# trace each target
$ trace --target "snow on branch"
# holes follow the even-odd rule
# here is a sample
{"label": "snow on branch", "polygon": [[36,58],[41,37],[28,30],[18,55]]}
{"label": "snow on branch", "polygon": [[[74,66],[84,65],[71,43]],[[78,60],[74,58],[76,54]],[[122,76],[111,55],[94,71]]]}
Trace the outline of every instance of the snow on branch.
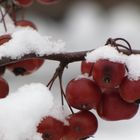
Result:
{"label": "snow on branch", "polygon": [[[52,60],[59,61],[67,63],[67,64],[72,62],[85,60],[85,56],[90,52],[93,50],[89,50],[77,52],[68,52],[64,50],[65,43],[61,40],[54,41],[51,37],[44,36],[40,35],[37,31],[28,27],[26,28],[16,29],[16,31],[11,35],[12,37],[12,39],[0,46],[0,66],[9,64],[10,63],[14,63],[14,62],[26,59],[35,58],[39,58]],[[124,49],[120,49],[122,53],[129,55],[129,51]],[[132,53],[135,54],[140,54],[140,50],[132,50]],[[117,55],[117,60],[118,58],[117,54],[115,51],[114,53],[116,57]],[[94,54],[94,49],[92,53]]]}
{"label": "snow on branch", "polygon": [[3,44],[0,48],[0,60],[3,57],[9,57],[13,59],[21,58],[23,56],[27,54],[34,53],[37,55],[42,56],[45,54],[50,54],[63,52],[64,50],[65,43],[64,42],[60,40],[56,41],[52,40],[51,37],[48,37],[40,35],[37,31],[30,28],[25,28],[16,31],[11,35],[12,39],[8,41],[9,42]]}

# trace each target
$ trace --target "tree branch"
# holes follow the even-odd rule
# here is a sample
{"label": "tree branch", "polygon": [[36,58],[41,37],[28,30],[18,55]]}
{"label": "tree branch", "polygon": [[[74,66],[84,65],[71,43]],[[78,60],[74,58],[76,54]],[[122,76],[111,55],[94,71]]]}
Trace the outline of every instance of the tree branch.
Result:
{"label": "tree branch", "polygon": [[[47,54],[42,56],[38,56],[38,55],[34,53],[26,54],[20,58],[14,59],[13,59],[9,57],[2,57],[0,60],[0,66],[2,66],[12,63],[23,60],[28,59],[34,58],[38,58],[52,60],[66,63],[70,63],[80,61],[85,60],[85,57],[88,52],[92,51],[93,50],[89,50],[87,51],[71,52],[62,53],[52,54],[47,55]],[[127,50],[121,49],[121,52],[127,55],[130,55],[130,52]],[[133,54],[140,54],[140,50],[132,50]]]}

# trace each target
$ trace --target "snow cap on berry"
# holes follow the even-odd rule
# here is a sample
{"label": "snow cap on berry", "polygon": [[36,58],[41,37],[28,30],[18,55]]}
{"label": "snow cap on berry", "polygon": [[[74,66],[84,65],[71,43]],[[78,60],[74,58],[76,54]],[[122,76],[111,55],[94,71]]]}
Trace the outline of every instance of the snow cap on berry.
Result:
{"label": "snow cap on berry", "polygon": [[53,107],[52,106],[50,113],[49,111],[48,116],[50,116],[62,122],[66,125],[68,125],[68,120],[67,122],[66,118],[70,113],[70,112],[67,107],[68,106],[63,105],[63,108],[62,105],[59,103],[61,102],[55,101]]}
{"label": "snow cap on berry", "polygon": [[113,47],[110,45],[106,45],[101,47],[100,47],[88,53],[87,52],[86,58],[85,56],[87,62],[95,62],[100,59],[106,59],[111,61],[114,62],[124,63],[127,57],[127,56],[122,53],[118,52],[118,50],[114,47]]}

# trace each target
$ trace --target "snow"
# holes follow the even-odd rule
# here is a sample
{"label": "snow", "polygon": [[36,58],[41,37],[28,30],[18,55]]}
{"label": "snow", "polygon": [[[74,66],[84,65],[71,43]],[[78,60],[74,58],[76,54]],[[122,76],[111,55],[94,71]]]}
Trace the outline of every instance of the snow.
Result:
{"label": "snow", "polygon": [[106,46],[99,47],[91,52],[87,53],[86,57],[85,57],[87,62],[95,62],[100,59],[107,59],[113,62],[115,62],[124,63],[126,60],[127,56],[122,53],[119,53],[116,48],[111,46],[112,45],[104,45]]}
{"label": "snow", "polygon": [[43,36],[39,34],[36,30],[29,28],[20,29],[22,30],[18,30],[14,32],[11,36],[12,36],[12,39],[2,45],[0,49],[0,58],[4,57],[19,58],[23,56],[25,54],[34,53],[40,56],[41,56],[45,54],[59,53],[64,51],[64,49],[65,43],[61,40],[54,41],[51,37]]}
{"label": "snow", "polygon": [[58,105],[58,103],[56,102],[54,102],[53,108],[52,106],[50,113],[49,111],[48,116],[51,116],[60,121],[64,123],[64,125],[68,125],[68,120],[67,122],[66,118],[70,113],[70,111],[69,111],[67,106],[65,105],[64,104],[62,108],[62,105]]}
{"label": "snow", "polygon": [[42,118],[47,115],[53,105],[53,99],[52,95],[46,86],[40,83],[33,83],[29,85],[24,85],[24,86],[20,88],[14,93],[9,94],[6,98],[0,100],[0,140],[42,140],[41,135],[36,132],[36,127],[39,123]]}
{"label": "snow", "polygon": [[128,78],[131,80],[139,80],[140,78],[140,55],[135,55],[133,54],[129,56],[126,62],[126,65],[129,71],[128,72]]}

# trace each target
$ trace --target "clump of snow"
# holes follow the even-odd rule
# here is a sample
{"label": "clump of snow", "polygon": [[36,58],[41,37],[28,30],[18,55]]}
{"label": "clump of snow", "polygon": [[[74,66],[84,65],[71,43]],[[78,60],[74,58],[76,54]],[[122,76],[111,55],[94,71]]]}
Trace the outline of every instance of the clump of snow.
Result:
{"label": "clump of snow", "polygon": [[56,119],[62,122],[66,125],[68,125],[68,120],[67,122],[66,118],[70,113],[70,111],[69,111],[67,106],[63,105],[62,107],[62,105],[58,105],[57,101],[56,103],[55,101],[54,105],[51,110],[48,114],[48,116],[51,116]]}
{"label": "clump of snow", "polygon": [[33,84],[22,86],[24,87],[19,88],[16,92],[9,95],[5,98],[0,100],[0,140],[42,140],[41,135],[36,132],[36,128],[42,118],[48,114],[53,105],[53,99],[52,95],[46,86],[40,83],[31,83]]}
{"label": "clump of snow", "polygon": [[117,62],[124,63],[126,59],[127,56],[122,53],[119,53],[116,48],[111,46],[112,45],[106,45],[101,47],[100,47],[96,49],[91,52],[87,53],[86,57],[85,57],[87,62],[95,62],[100,59],[107,59],[113,62]]}
{"label": "clump of snow", "polygon": [[3,44],[0,48],[0,58],[5,57],[10,57],[16,59],[14,58],[19,58],[26,54],[33,53],[37,54],[37,55],[41,56],[45,54],[49,54],[56,53],[64,52],[64,49],[65,43],[61,40],[54,41],[51,37],[43,36],[39,34],[36,30],[29,28],[23,28],[25,29],[18,30],[14,32],[11,36],[12,36],[12,39],[9,41]]}
{"label": "clump of snow", "polygon": [[140,55],[135,55],[133,54],[129,56],[126,62],[126,65],[128,69],[128,78],[132,80],[139,80],[140,78]]}

